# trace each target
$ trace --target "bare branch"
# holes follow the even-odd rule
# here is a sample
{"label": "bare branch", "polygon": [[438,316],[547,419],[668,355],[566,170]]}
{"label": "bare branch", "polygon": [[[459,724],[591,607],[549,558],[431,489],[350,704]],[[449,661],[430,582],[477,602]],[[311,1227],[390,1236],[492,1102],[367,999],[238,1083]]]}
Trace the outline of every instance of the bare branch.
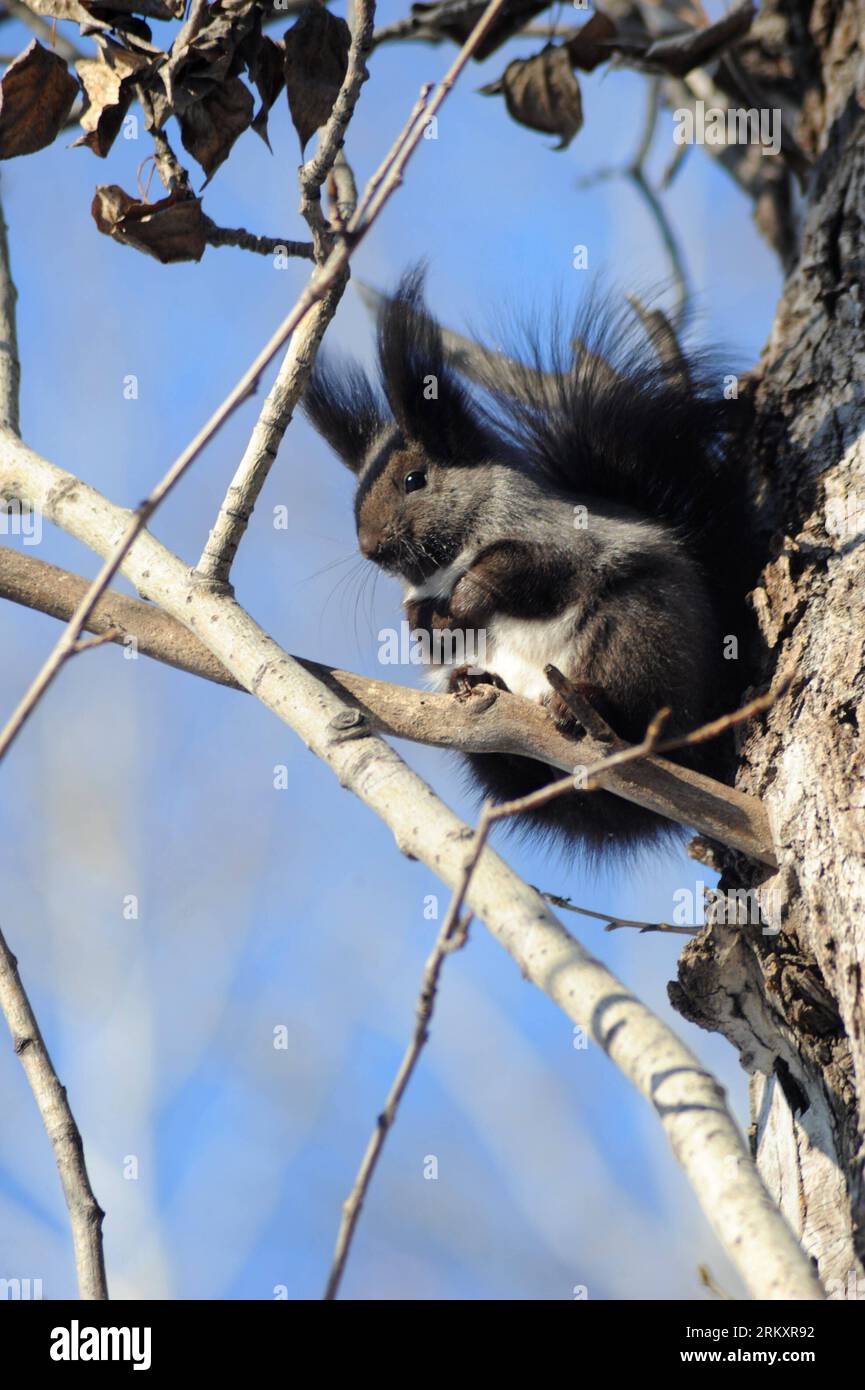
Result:
{"label": "bare branch", "polygon": [[541,890],[537,890],[552,905],[560,909],[604,922],[606,932],[624,928],[632,928],[644,933],[665,933],[693,935],[697,929],[683,926],[675,926],[663,922],[651,923],[639,920],[628,919],[587,909],[573,903],[569,898]]}
{"label": "bare branch", "polygon": [[[356,213],[343,239],[334,249],[323,266],[318,267],[291,311],[226,398],[147,497],[129,517],[128,523],[56,646],[0,734],[0,757],[1,761],[46,691],[50,686],[79,637],[96,601],[106,590],[132,545],[144,530],[150,518],[239,404],[256,389],[260,376],[315,303],[322,300],[344,275],[351,255],[401,181],[406,164],[423,135],[424,126],[418,116],[383,177],[380,169],[374,177],[377,187],[367,203],[362,225]],[[492,0],[432,97],[428,109],[430,115],[441,106],[456,79],[506,0]]]}
{"label": "bare branch", "polygon": [[[498,381],[504,380],[524,393],[528,390],[548,391],[556,374],[543,372],[516,361],[505,353],[489,348],[477,341],[439,324],[445,351],[454,368],[471,381],[485,386],[492,376]],[[370,314],[375,318],[390,301],[391,296],[356,278],[352,280],[353,287]]]}
{"label": "bare branch", "polygon": [[[478,685],[468,700],[398,686],[298,658],[293,658],[360,714],[376,733],[467,753],[509,753],[532,758],[573,774],[554,786],[571,791],[575,765],[596,762],[609,752],[613,733],[596,712],[591,726],[587,711],[584,721],[591,734],[577,741],[561,732],[540,706],[512,693]],[[773,839],[763,803],[691,769],[652,756],[599,774],[599,786],[774,867]],[[236,681],[196,636],[160,609],[111,590],[97,603],[85,626],[93,632],[119,631],[118,643],[135,637],[138,652],[217,683],[236,686]],[[88,581],[30,556],[0,546],[0,596],[67,620],[88,592]]]}
{"label": "bare branch", "polygon": [[334,243],[320,208],[320,188],[337,158],[345,128],[366,75],[365,60],[374,8],[369,0],[355,28],[348,71],[330,119],[321,136],[318,154],[301,170],[302,208],[312,231],[317,262],[329,251],[304,292],[310,303],[317,300],[321,305],[297,345],[290,348],[214,524],[198,566],[198,574],[210,584],[228,585],[231,565],[290,418],[305,385],[323,332],[333,315],[346,283],[348,259],[401,181],[405,167],[422,136],[427,121],[438,110],[458,76],[506,1],[492,0],[427,104],[429,89],[425,86],[407,122],[380,166],[372,176],[346,227]]}
{"label": "bare branch", "polygon": [[687,363],[675,330],[666,315],[659,309],[649,310],[635,294],[627,295],[628,301],[643,325],[649,338],[653,345],[666,377],[672,383],[687,387],[690,379]]}
{"label": "bare branch", "polygon": [[80,1298],[88,1300],[106,1300],[108,1296],[102,1240],[103,1213],[93,1193],[85,1164],[82,1139],[68,1101],[65,1087],[59,1081],[19,974],[16,960],[0,930],[0,1006],[8,1024],[15,1051],[21,1062],[53,1149],[70,1218]]}
{"label": "bare branch", "polygon": [[375,0],[357,0],[354,15],[353,29],[345,76],[327,123],[320,132],[315,153],[300,169],[301,212],[313,235],[317,261],[323,261],[332,248],[334,238],[321,210],[321,189],[332,169],[340,151],[362,87],[369,76],[365,61],[372,47]]}
{"label": "bare branch", "polygon": [[122,636],[119,630],[114,628],[87,639],[79,639],[75,644],[73,652],[78,653],[101,646],[105,644],[118,641]]}
{"label": "bare branch", "polygon": [[20,363],[17,338],[16,313],[17,291],[12,278],[7,226],[3,206],[0,202],[0,426],[11,431],[16,435],[20,435]]}
{"label": "bare branch", "polygon": [[207,217],[206,222],[206,240],[209,245],[216,247],[227,246],[240,248],[259,255],[272,256],[277,253],[290,257],[314,260],[313,243],[281,238],[256,235],[242,228],[235,229],[219,227]]}
{"label": "bare branch", "polygon": [[[469,380],[487,388],[492,380],[498,389],[531,403],[539,398],[545,400],[554,389],[558,374],[534,367],[439,324],[444,350],[454,368]],[[355,278],[352,283],[365,307],[375,317],[390,302],[392,297]],[[616,374],[610,364],[598,354],[590,353],[585,343],[575,337],[572,341],[575,359],[593,363],[595,372],[607,374],[613,380]]]}
{"label": "bare branch", "polygon": [[79,48],[61,32],[57,30],[56,25],[30,9],[24,0],[2,0],[2,7],[10,17],[24,24],[33,33],[48,44],[62,57],[73,64],[85,56]]}
{"label": "bare branch", "polygon": [[334,314],[347,281],[347,270],[293,332],[275,381],[267,397],[222,503],[197,566],[198,576],[212,585],[229,586],[231,567],[294,411],[307,383],[321,339]]}
{"label": "bare branch", "polygon": [[[725,1103],[722,1089],[677,1036],[561,926],[542,900],[497,854],[473,841],[469,830],[371,729],[361,710],[349,708],[333,689],[282,650],[230,596],[195,582],[185,565],[144,531],[121,557],[123,572],[136,586],[197,634],[239,682],[296,732],[335,775],[390,827],[401,851],[423,862],[458,894],[456,912],[464,901],[531,980],[596,1041],[652,1104],[708,1218],[752,1293],[756,1298],[822,1299],[822,1290],[809,1262],[763,1185]],[[45,461],[8,433],[0,435],[0,494],[29,497],[44,515],[97,552],[112,554],[127,515],[79,479]]]}
{"label": "bare branch", "polygon": [[[323,334],[334,315],[348,279],[347,268],[293,334],[279,370],[222,503],[197,566],[198,575],[212,585],[229,586],[232,564],[294,411],[308,381]],[[334,248],[334,235],[321,210],[321,188],[341,156],[341,146],[367,74],[366,58],[371,47],[375,0],[358,0],[345,77],[330,116],[319,136],[316,154],[300,168],[301,211],[314,239],[307,249],[310,257],[320,265]],[[348,165],[341,158],[339,179],[343,199],[336,198],[341,233],[356,208],[356,193]]]}
{"label": "bare branch", "polygon": [[416,1008],[415,1027],[382,1110],[371,1135],[354,1184],[345,1202],[333,1259],[324,1295],[325,1300],[334,1300],[337,1295],[362,1207],[388,1134],[395,1121],[400,1102],[429,1036],[429,1028],[442,969],[447,956],[466,943],[470,919],[460,920],[452,905],[445,918],[424,968]]}
{"label": "bare branch", "polygon": [[646,114],[643,129],[635,152],[628,164],[618,168],[603,168],[577,182],[577,188],[589,188],[599,182],[619,177],[626,177],[633,183],[646,205],[655,223],[668,258],[676,292],[673,317],[676,326],[681,325],[688,297],[688,280],[680,247],[662,202],[646,174],[645,163],[651,150],[657,125],[661,92],[661,81],[656,75],[649,79]]}

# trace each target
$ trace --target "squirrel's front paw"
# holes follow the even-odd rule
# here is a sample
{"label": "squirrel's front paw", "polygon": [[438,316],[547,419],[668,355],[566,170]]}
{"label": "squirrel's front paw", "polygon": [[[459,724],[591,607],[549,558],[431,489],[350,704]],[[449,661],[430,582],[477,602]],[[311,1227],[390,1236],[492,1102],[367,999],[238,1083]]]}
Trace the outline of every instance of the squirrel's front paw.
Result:
{"label": "squirrel's front paw", "polygon": [[492,673],[480,672],[466,665],[462,665],[453,669],[449,675],[448,684],[448,690],[460,699],[467,699],[477,685],[490,685],[507,692],[508,687],[500,677]]}

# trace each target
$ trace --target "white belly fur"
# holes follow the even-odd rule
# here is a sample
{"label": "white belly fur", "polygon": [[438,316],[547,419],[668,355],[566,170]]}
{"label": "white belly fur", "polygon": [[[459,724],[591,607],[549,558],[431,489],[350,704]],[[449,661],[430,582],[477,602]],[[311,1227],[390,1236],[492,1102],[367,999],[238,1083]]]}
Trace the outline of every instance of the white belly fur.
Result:
{"label": "white belly fur", "polygon": [[[573,614],[566,613],[550,619],[525,619],[500,615],[487,627],[485,652],[477,668],[499,676],[511,691],[538,702],[545,702],[553,692],[543,670],[546,665],[553,664],[565,674],[572,674],[574,653]],[[441,663],[428,665],[425,670],[425,681],[434,688],[444,689],[447,685],[449,671],[458,662],[445,660]]]}
{"label": "white belly fur", "polygon": [[[555,617],[546,619],[529,619],[498,615],[487,628],[484,658],[478,668],[499,676],[511,691],[541,703],[553,693],[543,670],[547,664],[553,664],[566,675],[573,675],[574,641],[574,614],[567,611]],[[422,585],[404,588],[404,601],[426,597],[448,597],[460,576],[470,567],[473,557],[472,552],[463,552],[454,563],[440,569]],[[426,666],[425,681],[434,688],[446,688],[449,671],[457,662],[446,661]]]}
{"label": "white belly fur", "polygon": [[565,674],[569,674],[574,655],[573,614],[567,611],[553,618],[530,620],[505,616],[497,616],[489,629],[487,644],[488,669],[502,679],[511,691],[542,703],[551,696],[552,690],[544,672],[545,665],[553,664]]}

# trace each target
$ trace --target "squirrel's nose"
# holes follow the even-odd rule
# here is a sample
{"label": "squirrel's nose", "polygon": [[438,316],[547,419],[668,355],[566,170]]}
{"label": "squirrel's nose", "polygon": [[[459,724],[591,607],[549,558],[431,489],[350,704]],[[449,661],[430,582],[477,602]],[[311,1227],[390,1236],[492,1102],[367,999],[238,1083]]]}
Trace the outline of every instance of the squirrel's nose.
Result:
{"label": "squirrel's nose", "polygon": [[379,547],[378,538],[373,530],[361,524],[357,534],[359,548],[366,559],[373,559]]}

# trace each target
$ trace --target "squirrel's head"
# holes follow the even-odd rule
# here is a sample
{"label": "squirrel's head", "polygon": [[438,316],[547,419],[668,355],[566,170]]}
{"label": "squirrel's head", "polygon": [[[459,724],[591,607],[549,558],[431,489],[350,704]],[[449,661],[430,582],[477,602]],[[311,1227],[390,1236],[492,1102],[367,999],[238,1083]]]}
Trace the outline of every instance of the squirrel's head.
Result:
{"label": "squirrel's head", "polygon": [[416,270],[405,277],[380,315],[378,328],[379,388],[355,365],[323,363],[317,365],[303,401],[306,415],[356,477],[355,513],[358,541],[363,554],[382,568],[416,583],[455,558],[471,535],[490,491],[490,464],[498,452],[497,443],[482,423],[468,393],[447,361],[440,329],[425,310],[422,273]]}

